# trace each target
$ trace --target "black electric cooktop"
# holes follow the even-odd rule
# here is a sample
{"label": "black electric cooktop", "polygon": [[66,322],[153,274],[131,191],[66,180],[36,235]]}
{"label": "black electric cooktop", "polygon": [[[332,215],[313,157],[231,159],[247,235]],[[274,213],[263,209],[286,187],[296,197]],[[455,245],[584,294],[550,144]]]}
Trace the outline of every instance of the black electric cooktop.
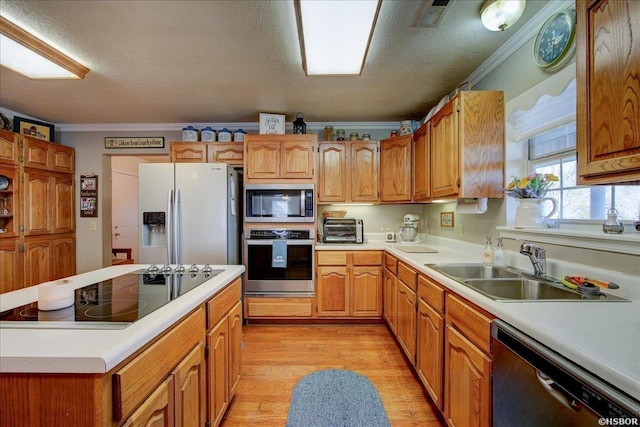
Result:
{"label": "black electric cooktop", "polygon": [[125,327],[132,322],[138,320],[191,290],[223,271],[217,270],[178,273],[174,270],[163,272],[161,268],[156,272],[151,272],[147,269],[143,269],[86,286],[75,290],[75,301],[73,305],[59,310],[45,311],[38,310],[36,302],[17,307],[0,313],[0,323],[8,326],[6,322],[14,322],[10,326],[39,327],[104,328],[108,329]]}

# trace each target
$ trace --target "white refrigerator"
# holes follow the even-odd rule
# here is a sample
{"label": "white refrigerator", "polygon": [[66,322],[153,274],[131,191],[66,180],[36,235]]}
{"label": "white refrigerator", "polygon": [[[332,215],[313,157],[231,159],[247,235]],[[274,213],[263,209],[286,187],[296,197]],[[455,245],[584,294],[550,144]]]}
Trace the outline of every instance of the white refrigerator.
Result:
{"label": "white refrigerator", "polygon": [[192,264],[240,264],[240,238],[238,173],[226,163],[140,163],[138,173],[139,221],[141,225],[139,258],[141,263],[168,264],[183,264],[187,267]]}

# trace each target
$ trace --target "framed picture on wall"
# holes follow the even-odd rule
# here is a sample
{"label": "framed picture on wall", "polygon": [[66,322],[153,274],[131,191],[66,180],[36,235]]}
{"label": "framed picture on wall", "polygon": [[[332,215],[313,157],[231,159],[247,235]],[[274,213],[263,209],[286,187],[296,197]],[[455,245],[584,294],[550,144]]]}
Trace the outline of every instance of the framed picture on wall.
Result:
{"label": "framed picture on wall", "polygon": [[449,211],[445,212],[441,212],[440,215],[440,226],[443,227],[454,227],[454,212],[452,211]]}
{"label": "framed picture on wall", "polygon": [[26,118],[15,116],[13,120],[13,131],[20,134],[30,136],[39,139],[54,142],[54,125]]}

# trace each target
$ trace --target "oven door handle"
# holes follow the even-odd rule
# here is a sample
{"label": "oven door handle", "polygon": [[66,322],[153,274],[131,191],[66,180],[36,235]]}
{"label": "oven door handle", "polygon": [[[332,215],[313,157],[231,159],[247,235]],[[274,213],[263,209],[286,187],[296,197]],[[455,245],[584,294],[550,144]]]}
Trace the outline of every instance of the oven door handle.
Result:
{"label": "oven door handle", "polygon": [[295,246],[302,245],[311,245],[313,251],[315,242],[314,240],[306,240],[284,239],[245,239],[246,245],[272,245],[276,241],[286,240],[288,246],[297,245]]}
{"label": "oven door handle", "polygon": [[577,412],[582,409],[582,404],[561,389],[555,381],[536,368],[536,378],[546,392],[552,396],[556,400],[565,407],[569,409]]}

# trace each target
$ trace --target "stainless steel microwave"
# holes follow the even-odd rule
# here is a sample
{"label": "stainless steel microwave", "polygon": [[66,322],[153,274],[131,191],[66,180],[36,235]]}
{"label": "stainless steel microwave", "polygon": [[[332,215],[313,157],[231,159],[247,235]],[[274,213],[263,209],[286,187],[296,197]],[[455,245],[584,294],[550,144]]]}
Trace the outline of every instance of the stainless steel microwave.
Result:
{"label": "stainless steel microwave", "polygon": [[289,223],[300,222],[315,222],[315,193],[314,184],[246,184],[245,189],[245,222],[285,222]]}

